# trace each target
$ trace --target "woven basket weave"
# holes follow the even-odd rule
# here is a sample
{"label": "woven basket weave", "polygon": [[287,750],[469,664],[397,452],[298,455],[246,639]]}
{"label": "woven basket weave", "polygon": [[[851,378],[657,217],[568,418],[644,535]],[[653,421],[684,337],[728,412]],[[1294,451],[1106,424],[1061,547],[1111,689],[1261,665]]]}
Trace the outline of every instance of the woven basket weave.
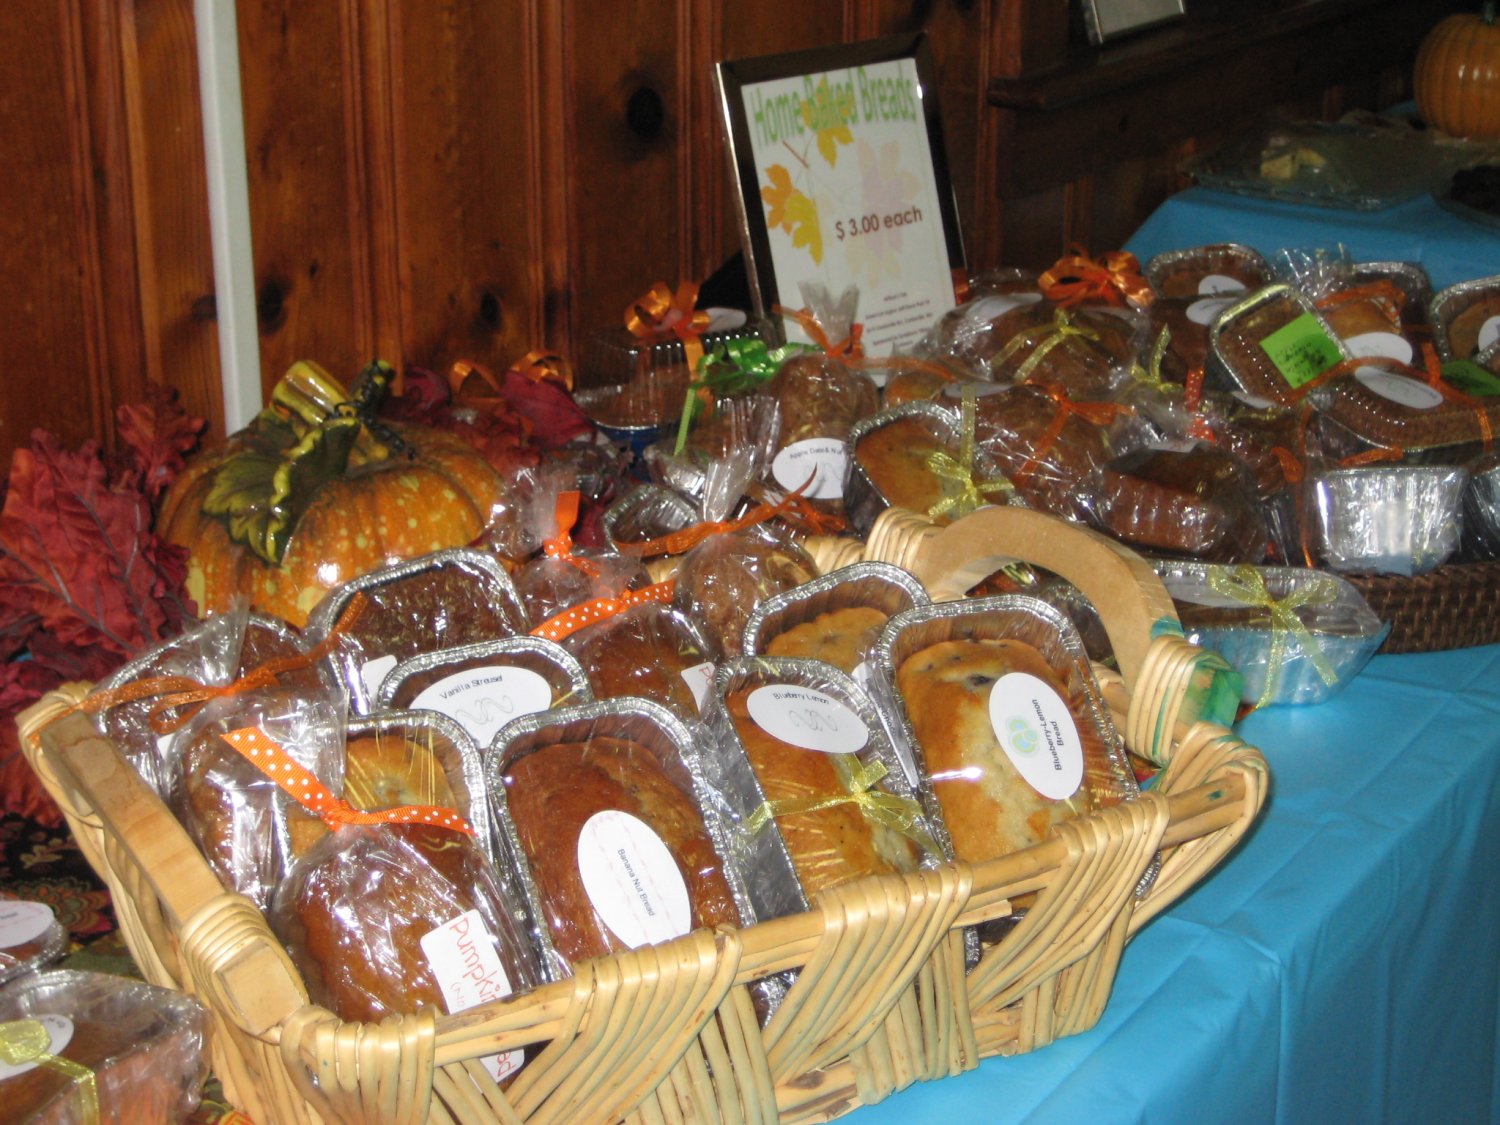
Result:
{"label": "woven basket weave", "polygon": [[[1100,672],[1102,690],[1132,749],[1167,763],[1160,781],[1140,799],[1062,824],[1042,844],[991,862],[858,881],[821,896],[813,910],[741,930],[726,928],[580,964],[573,979],[447,1017],[429,1010],[370,1024],[348,1023],[311,1004],[290,960],[248,899],[224,892],[175,819],[86,718],[70,710],[88,689],[80,684],[48,696],[20,718],[25,750],[112,893],[125,939],[146,978],[199,996],[213,1015],[212,1059],[228,1097],[258,1122],[646,1122],[823,1122],[910,1084],[970,1070],[985,1056],[1026,1052],[1093,1026],[1104,1009],[1125,942],[1222,859],[1255,821],[1269,782],[1263,757],[1219,725],[1195,721],[1192,684],[1204,665],[1201,653],[1168,631],[1150,628],[1172,604],[1147,565],[1103,538],[1018,509],[1018,516],[980,512],[941,531],[909,513],[886,513],[863,552],[825,543],[816,552],[902,560],[940,597],[998,559],[1022,558],[1062,573],[1095,599],[1115,644],[1124,676]],[[1037,892],[1024,920],[965,973],[963,927],[1008,914],[1010,896]],[[747,985],[764,975],[798,969],[796,982],[768,1027],[759,1027]],[[500,1091],[477,1060],[500,1050],[530,1048],[534,1057],[507,1090]],[[1160,871],[1147,892],[1136,894],[1143,874],[1160,859]]]}
{"label": "woven basket weave", "polygon": [[1500,642],[1500,560],[1445,565],[1415,578],[1390,575],[1346,576],[1359,590],[1379,618],[1391,622],[1391,631],[1379,651],[1386,653],[1426,652],[1477,646]]}

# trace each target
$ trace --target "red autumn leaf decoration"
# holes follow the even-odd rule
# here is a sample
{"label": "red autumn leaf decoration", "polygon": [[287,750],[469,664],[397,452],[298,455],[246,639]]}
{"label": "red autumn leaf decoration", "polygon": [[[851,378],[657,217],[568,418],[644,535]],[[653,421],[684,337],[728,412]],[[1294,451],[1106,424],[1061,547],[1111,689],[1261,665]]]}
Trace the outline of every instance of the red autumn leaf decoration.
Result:
{"label": "red autumn leaf decoration", "polygon": [[153,383],[148,385],[148,398],[145,403],[120,406],[116,412],[117,434],[130,452],[126,472],[135,476],[148,502],[154,506],[183,467],[187,455],[195,449],[206,427],[206,420],[189,415],[178,406],[175,391]]}

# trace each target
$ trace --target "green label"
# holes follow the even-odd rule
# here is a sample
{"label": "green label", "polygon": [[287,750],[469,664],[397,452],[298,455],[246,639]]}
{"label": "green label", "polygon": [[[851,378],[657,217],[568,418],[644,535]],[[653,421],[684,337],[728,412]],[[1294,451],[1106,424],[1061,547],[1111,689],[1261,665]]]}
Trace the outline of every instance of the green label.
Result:
{"label": "green label", "polygon": [[1309,313],[1305,313],[1261,340],[1260,345],[1290,387],[1298,388],[1311,381],[1343,359],[1336,343],[1327,335],[1317,318]]}
{"label": "green label", "polygon": [[1472,361],[1458,360],[1443,364],[1441,370],[1442,378],[1457,389],[1469,395],[1479,397],[1491,397],[1500,395],[1500,378]]}

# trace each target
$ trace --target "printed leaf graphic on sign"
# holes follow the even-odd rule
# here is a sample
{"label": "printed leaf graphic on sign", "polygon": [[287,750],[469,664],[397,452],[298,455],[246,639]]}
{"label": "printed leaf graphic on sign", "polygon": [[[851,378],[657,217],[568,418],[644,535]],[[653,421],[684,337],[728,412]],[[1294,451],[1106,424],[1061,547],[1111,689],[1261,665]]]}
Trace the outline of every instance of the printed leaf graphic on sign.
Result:
{"label": "printed leaf graphic on sign", "polygon": [[801,114],[808,129],[815,133],[818,150],[831,167],[837,167],[838,145],[849,145],[853,143],[853,135],[847,123],[840,114],[826,78],[820,82],[813,100],[803,100]]}
{"label": "printed leaf graphic on sign", "polygon": [[778,164],[766,169],[772,185],[762,188],[762,197],[767,206],[767,226],[781,229],[791,235],[793,247],[807,249],[814,263],[821,263],[823,252],[822,234],[816,202],[794,187],[786,168]]}
{"label": "printed leaf graphic on sign", "polygon": [[781,227],[789,232],[791,229],[786,217],[786,208],[789,197],[794,194],[798,194],[791,181],[790,174],[784,165],[775,164],[766,169],[772,185],[762,188],[761,193],[763,200],[767,207],[767,222],[770,227]]}

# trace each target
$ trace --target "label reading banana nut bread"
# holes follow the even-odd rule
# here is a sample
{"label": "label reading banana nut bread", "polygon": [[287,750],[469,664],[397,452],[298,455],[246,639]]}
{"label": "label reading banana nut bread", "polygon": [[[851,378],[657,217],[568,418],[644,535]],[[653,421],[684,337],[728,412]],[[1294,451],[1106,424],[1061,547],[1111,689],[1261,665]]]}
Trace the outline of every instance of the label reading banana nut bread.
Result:
{"label": "label reading banana nut bread", "polygon": [[492,666],[452,674],[432,684],[415,697],[410,707],[437,711],[459,722],[481,747],[488,745],[501,727],[514,718],[546,710],[552,703],[551,687],[543,676],[529,669],[507,666]]}
{"label": "label reading banana nut bread", "polygon": [[994,733],[1011,762],[1024,779],[1042,796],[1055,800],[1065,800],[1077,791],[1083,776],[1082,746],[1076,725],[1065,701],[1043,680],[1027,673],[1013,672],[1002,676],[992,687],[989,698],[989,714]]}
{"label": "label reading banana nut bread", "polygon": [[632,948],[667,941],[687,933],[691,927],[690,903],[686,884],[672,854],[660,837],[643,821],[621,810],[605,810],[591,816],[581,831],[577,846],[577,865],[587,896],[602,922],[625,945]]}
{"label": "label reading banana nut bread", "polygon": [[847,458],[844,441],[832,438],[813,438],[793,443],[780,451],[772,461],[772,473],[779,486],[791,491],[808,485],[802,494],[811,499],[838,499],[842,497]]}
{"label": "label reading banana nut bread", "polygon": [[[59,1055],[73,1038],[74,1024],[68,1017],[54,1014],[45,1014],[32,1017],[45,1028],[50,1041],[45,1053],[49,1055]],[[32,1071],[39,1064],[35,1062],[9,1063],[0,1060],[0,1082]]]}
{"label": "label reading banana nut bread", "polygon": [[747,697],[746,706],[752,720],[773,737],[800,748],[829,753],[854,753],[864,748],[869,739],[869,731],[859,716],[841,702],[817,690],[788,684],[773,684],[754,689]]}
{"label": "label reading banana nut bread", "polygon": [[42,936],[53,923],[55,914],[47,904],[27,901],[0,901],[0,948],[10,948],[31,942]]}
{"label": "label reading banana nut bread", "polygon": [[[483,1003],[510,995],[512,988],[498,955],[494,939],[478,910],[470,910],[431,930],[420,939],[420,945],[442,993],[448,1014],[454,1014]],[[515,1050],[480,1059],[495,1081],[499,1082],[519,1069],[524,1059],[523,1051]]]}

